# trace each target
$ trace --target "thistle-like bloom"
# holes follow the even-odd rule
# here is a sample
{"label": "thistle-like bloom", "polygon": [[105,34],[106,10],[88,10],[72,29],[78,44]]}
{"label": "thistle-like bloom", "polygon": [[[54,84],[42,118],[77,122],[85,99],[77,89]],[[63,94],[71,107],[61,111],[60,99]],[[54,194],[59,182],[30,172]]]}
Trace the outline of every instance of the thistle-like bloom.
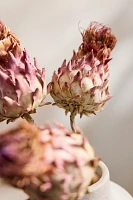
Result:
{"label": "thistle-like bloom", "polygon": [[89,53],[93,50],[93,52],[94,56],[102,62],[104,62],[104,60],[109,58],[111,52],[115,46],[117,41],[115,36],[114,35],[111,31],[111,28],[108,27],[101,24],[97,22],[92,22],[86,30],[82,33],[82,37],[83,41],[79,48],[79,50],[77,54],[80,58]]}
{"label": "thistle-like bloom", "polygon": [[10,29],[5,25],[4,24],[4,23],[0,21],[0,64],[5,62],[6,59],[7,61],[7,54],[10,50],[12,52],[16,45],[19,45],[20,43],[19,39],[18,39],[14,33],[12,33]]}
{"label": "thistle-like bloom", "polygon": [[109,93],[107,83],[108,83],[109,71],[107,63],[110,60],[106,60],[106,62],[102,63],[94,56],[93,51],[80,59],[79,59],[75,52],[72,58],[68,63],[67,65],[65,60],[62,65],[58,70],[58,72],[54,72],[52,79],[52,81],[49,85],[49,87],[50,93],[53,98],[55,102],[54,104],[60,107],[65,109],[66,115],[69,111],[71,114],[70,118],[71,122],[71,126],[74,131],[73,122],[74,124],[74,119],[77,114],[80,114],[80,118],[82,115],[86,115],[95,114],[103,109],[103,106],[111,97]]}
{"label": "thistle-like bloom", "polygon": [[34,60],[34,65],[32,65],[31,61],[26,51],[22,51],[20,47],[16,45],[16,47],[13,52],[14,53],[8,52],[8,57],[7,61],[4,66],[0,65],[0,121],[6,120],[11,121],[19,117],[23,117],[27,118],[28,117],[30,113],[34,113],[36,108],[41,105],[46,95],[45,73],[44,69],[42,69],[42,71],[38,69],[36,62],[36,60]]}
{"label": "thistle-like bloom", "polygon": [[94,156],[94,152],[92,148],[84,136],[79,132],[77,134],[72,132],[67,129],[61,124],[57,123],[55,127],[51,127],[50,124],[43,128],[37,128],[35,125],[26,123],[11,131],[8,131],[4,134],[0,135],[0,176],[6,180],[7,182],[16,187],[21,188],[28,194],[31,200],[80,200],[85,193],[95,174],[95,170],[99,161]]}

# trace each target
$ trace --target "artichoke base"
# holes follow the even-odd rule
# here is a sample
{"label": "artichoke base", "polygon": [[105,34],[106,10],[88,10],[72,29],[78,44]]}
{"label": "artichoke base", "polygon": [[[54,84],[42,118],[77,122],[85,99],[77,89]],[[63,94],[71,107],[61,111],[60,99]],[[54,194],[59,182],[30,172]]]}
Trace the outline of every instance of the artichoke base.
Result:
{"label": "artichoke base", "polygon": [[[59,100],[55,101],[56,102],[52,104],[55,105],[59,107],[64,109],[65,110],[65,114],[67,115],[69,111],[70,113],[70,124],[73,131],[76,132],[75,125],[75,117],[78,113],[79,114],[81,119],[83,115],[84,115],[88,116],[92,114],[96,115],[96,113],[101,111],[103,110],[102,106],[103,107],[106,101],[108,101],[108,99],[107,99],[103,101],[98,103],[93,103],[93,104],[91,103],[87,105],[84,105],[79,102],[73,101],[74,100],[67,101],[67,102],[63,100]],[[86,108],[89,107],[89,109]]]}

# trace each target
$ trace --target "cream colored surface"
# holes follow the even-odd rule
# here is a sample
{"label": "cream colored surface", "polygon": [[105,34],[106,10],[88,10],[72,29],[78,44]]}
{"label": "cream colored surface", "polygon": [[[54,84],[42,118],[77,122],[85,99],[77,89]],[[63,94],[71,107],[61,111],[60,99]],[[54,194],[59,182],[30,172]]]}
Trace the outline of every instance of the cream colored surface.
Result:
{"label": "cream colored surface", "polygon": [[[90,118],[84,117],[80,120],[77,116],[76,120],[77,124],[82,128],[94,147],[98,156],[102,158],[109,168],[111,175],[111,179],[121,185],[133,195],[133,90],[132,92],[133,84],[133,0],[51,0],[21,0],[0,0],[0,18],[20,37],[22,45],[28,50],[31,56],[37,58],[40,68],[46,67],[46,71],[47,83],[51,80],[52,72],[60,66],[64,58],[70,59],[73,49],[77,49],[81,41],[81,36],[79,30],[88,26],[89,22],[94,20],[101,22],[110,26],[118,39],[118,43],[112,55],[113,59],[110,63],[111,74],[110,81],[110,86],[113,97],[107,104],[104,111],[96,116],[91,116]],[[48,105],[47,107],[39,108],[34,117],[37,124],[42,124],[46,121],[51,120],[59,120],[67,126],[69,127],[69,116],[65,117],[63,110]],[[14,124],[5,125],[5,123],[1,123],[1,130],[14,126]],[[16,200],[11,198],[12,194],[10,194],[10,200]],[[49,97],[47,100],[51,100]]]}

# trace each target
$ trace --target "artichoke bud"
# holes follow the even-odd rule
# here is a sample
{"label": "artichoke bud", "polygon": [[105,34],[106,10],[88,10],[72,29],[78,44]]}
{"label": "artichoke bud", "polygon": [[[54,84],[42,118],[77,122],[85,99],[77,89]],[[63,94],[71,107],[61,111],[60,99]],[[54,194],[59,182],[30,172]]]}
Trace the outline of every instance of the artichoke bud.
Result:
{"label": "artichoke bud", "polygon": [[25,49],[23,52],[20,46],[16,46],[13,51],[13,53],[9,52],[8,53],[7,61],[5,65],[4,66],[0,65],[0,121],[8,120],[8,122],[13,120],[19,117],[23,117],[30,114],[30,113],[34,113],[36,108],[41,105],[46,95],[47,91],[46,92],[45,75],[45,71],[43,68],[42,71],[38,68],[36,64],[36,59],[33,66],[33,64],[32,64],[29,56]]}
{"label": "artichoke bud", "polygon": [[12,185],[16,187],[21,188],[29,195],[30,199],[39,200],[45,199],[46,200],[65,200],[63,199],[72,200],[79,200],[83,197],[86,192],[88,187],[93,179],[95,175],[95,171],[99,160],[95,158],[93,149],[87,140],[79,130],[77,134],[69,130],[59,123],[56,123],[54,127],[48,124],[44,127],[39,128],[32,124],[27,124],[28,123],[19,126],[13,130],[8,131],[4,134],[0,135],[0,174],[2,178]]}
{"label": "artichoke bud", "polygon": [[71,125],[73,129],[73,122],[74,118],[78,113],[82,118],[82,115],[86,115],[95,114],[103,109],[103,106],[111,97],[109,93],[108,87],[107,82],[108,84],[109,72],[108,65],[106,64],[110,61],[109,60],[105,63],[101,63],[94,55],[93,50],[92,51],[82,58],[80,58],[76,57],[75,52],[71,60],[68,64],[66,64],[66,60],[59,69],[58,72],[54,72],[52,80],[50,84],[49,85],[50,89],[50,93],[54,100],[54,105],[56,105],[64,109],[66,113],[70,112],[71,114]]}

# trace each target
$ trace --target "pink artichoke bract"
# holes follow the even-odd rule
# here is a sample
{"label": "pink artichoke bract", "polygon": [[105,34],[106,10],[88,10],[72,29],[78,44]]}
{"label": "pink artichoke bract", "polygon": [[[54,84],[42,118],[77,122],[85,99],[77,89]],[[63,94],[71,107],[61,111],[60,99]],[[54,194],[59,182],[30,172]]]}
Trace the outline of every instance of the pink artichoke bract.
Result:
{"label": "pink artichoke bract", "polygon": [[25,123],[19,126],[13,130],[7,132],[3,134],[0,134],[0,176],[13,186],[23,189],[29,196],[31,200],[80,200],[85,193],[95,174],[95,171],[98,163],[98,159],[94,157],[94,152],[92,148],[87,140],[80,132],[74,133],[65,128],[65,127],[57,122],[55,126],[47,125],[44,127],[39,128],[32,124]]}
{"label": "pink artichoke bract", "polygon": [[53,98],[55,102],[54,105],[56,105],[60,107],[65,109],[66,115],[69,111],[71,113],[71,117],[70,115],[72,129],[74,129],[73,127],[74,117],[79,113],[81,118],[83,116],[81,115],[86,115],[95,114],[103,109],[103,106],[111,97],[109,93],[108,86],[109,71],[107,63],[109,60],[103,63],[100,63],[98,59],[94,57],[93,51],[80,59],[79,59],[75,52],[72,58],[68,63],[67,65],[65,60],[62,65],[58,70],[58,72],[54,72],[51,83],[50,82],[49,87],[50,93]]}
{"label": "pink artichoke bract", "polygon": [[30,59],[26,50],[22,51],[22,49],[18,46],[16,46],[13,53],[9,52],[8,53],[8,57],[7,62],[3,65],[5,66],[0,65],[0,121],[7,120],[7,122],[12,121],[17,118],[20,117],[28,118],[28,117],[30,113],[34,113],[36,108],[41,105],[46,95],[47,91],[46,92],[45,75],[45,71],[43,68],[41,72],[37,66],[35,58],[34,61],[34,65],[32,64]]}
{"label": "pink artichoke bract", "polygon": [[105,26],[98,22],[92,22],[86,30],[82,33],[82,37],[83,41],[79,48],[77,55],[81,58],[82,57],[88,53],[90,53],[93,49],[93,52],[94,56],[102,62],[104,62],[104,60],[109,58],[111,52],[115,46],[117,41],[116,38],[109,27]]}

